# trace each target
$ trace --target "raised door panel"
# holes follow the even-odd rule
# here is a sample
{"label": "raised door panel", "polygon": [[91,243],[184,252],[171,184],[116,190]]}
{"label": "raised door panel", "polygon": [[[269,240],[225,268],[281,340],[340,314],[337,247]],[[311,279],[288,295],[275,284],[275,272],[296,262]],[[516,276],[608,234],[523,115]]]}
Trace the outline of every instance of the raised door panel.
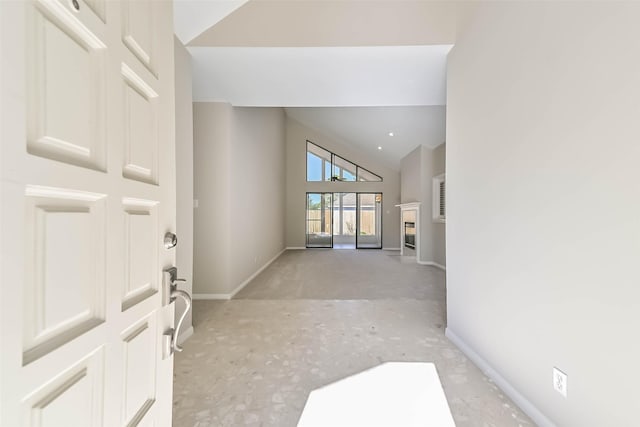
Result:
{"label": "raised door panel", "polygon": [[124,372],[123,414],[125,426],[139,425],[155,402],[156,360],[156,322],[153,314],[141,322],[129,328],[123,334]]}
{"label": "raised door panel", "polygon": [[[161,336],[173,326],[173,305],[162,306],[158,293],[163,267],[175,264],[175,251],[162,250],[162,233],[175,230],[172,160],[168,153],[174,153],[173,112],[173,59],[171,21],[171,2],[149,0],[150,15],[131,9],[126,0],[0,0],[0,73],[2,77],[0,109],[9,115],[2,123],[1,168],[2,203],[0,217],[3,232],[0,313],[1,349],[0,426],[79,426],[170,425],[171,417],[172,356],[161,353]],[[134,53],[122,42],[125,32],[140,48]],[[135,299],[154,292],[138,304]],[[123,14],[133,18],[124,25]]]}
{"label": "raised door panel", "polygon": [[24,297],[24,343],[23,364],[27,364],[103,322],[105,317],[105,226],[105,195],[72,190],[33,186],[28,186],[26,190],[26,219],[29,232],[26,249],[26,279]]}
{"label": "raised door panel", "polygon": [[125,215],[125,276],[123,293],[122,310],[126,310],[139,302],[156,293],[158,289],[157,276],[158,269],[157,256],[157,249],[159,238],[158,233],[157,202],[138,199],[124,198],[123,207]]}
{"label": "raised door panel", "polygon": [[122,73],[124,85],[124,101],[125,145],[123,175],[128,178],[154,184],[158,184],[158,95],[147,83],[126,64],[122,64]]}
{"label": "raised door panel", "polygon": [[123,16],[123,42],[135,57],[150,71],[157,77],[155,52],[156,48],[153,35],[155,32],[155,8],[152,1],[146,0],[125,0],[122,2]]}
{"label": "raised door panel", "polygon": [[100,170],[106,170],[106,46],[100,38],[80,21],[71,16],[71,12],[53,0],[30,10],[29,21],[31,28],[28,48],[28,131],[27,150],[33,154],[68,163]]}
{"label": "raised door panel", "polygon": [[23,402],[23,425],[33,427],[76,427],[94,426],[98,427],[103,425],[104,374],[103,348],[100,348],[28,396]]}

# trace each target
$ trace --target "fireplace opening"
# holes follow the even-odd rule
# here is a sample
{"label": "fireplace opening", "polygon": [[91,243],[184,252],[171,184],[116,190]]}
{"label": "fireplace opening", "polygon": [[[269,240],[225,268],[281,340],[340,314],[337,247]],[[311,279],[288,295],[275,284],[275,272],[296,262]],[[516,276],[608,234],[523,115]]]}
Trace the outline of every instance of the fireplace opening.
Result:
{"label": "fireplace opening", "polygon": [[404,222],[404,246],[415,250],[415,235],[416,231],[415,226],[415,222]]}

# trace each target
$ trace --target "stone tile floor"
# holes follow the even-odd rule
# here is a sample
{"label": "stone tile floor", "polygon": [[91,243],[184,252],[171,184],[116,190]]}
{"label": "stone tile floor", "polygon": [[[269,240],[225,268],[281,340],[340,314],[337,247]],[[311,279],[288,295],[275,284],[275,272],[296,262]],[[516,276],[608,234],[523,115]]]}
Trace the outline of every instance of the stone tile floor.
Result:
{"label": "stone tile floor", "polygon": [[310,392],[317,388],[387,361],[418,361],[435,363],[457,426],[533,426],[532,421],[524,414],[444,336],[445,318],[445,289],[443,272],[432,267],[418,265],[387,251],[309,251],[286,252],[231,301],[196,301],[194,307],[194,334],[184,345],[185,350],[175,357],[174,411],[173,426],[295,426]]}

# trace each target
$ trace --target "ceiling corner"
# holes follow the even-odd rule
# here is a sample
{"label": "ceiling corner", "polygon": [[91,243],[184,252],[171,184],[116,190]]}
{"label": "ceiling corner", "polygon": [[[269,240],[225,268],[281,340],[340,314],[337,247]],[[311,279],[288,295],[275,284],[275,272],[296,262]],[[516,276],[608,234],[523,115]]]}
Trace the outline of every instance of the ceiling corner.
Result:
{"label": "ceiling corner", "polygon": [[174,0],[174,31],[176,35],[185,46],[201,34],[221,21],[236,10],[245,4],[249,0]]}

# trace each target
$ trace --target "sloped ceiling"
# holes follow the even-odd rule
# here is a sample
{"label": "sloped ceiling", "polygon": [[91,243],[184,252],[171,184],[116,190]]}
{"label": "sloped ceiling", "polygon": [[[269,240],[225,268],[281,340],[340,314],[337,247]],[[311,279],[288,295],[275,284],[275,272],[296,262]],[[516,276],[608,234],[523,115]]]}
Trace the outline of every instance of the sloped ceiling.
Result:
{"label": "sloped ceiling", "polygon": [[173,4],[174,10],[174,31],[176,35],[180,40],[185,45],[199,35],[215,25],[241,6],[245,4],[248,0],[174,0]]}
{"label": "sloped ceiling", "polygon": [[190,46],[263,47],[321,47],[344,46],[402,46],[451,44],[455,41],[458,22],[462,13],[468,9],[467,2],[427,0],[371,0],[252,0],[226,18],[208,29],[190,42]]}
{"label": "sloped ceiling", "polygon": [[[436,146],[444,141],[446,90],[446,57],[455,40],[458,23],[466,12],[461,2],[450,1],[344,0],[340,1],[308,0],[230,0],[176,0],[176,31],[193,56],[194,101],[226,101],[236,106],[272,106],[287,107],[287,114],[307,125],[356,146],[397,169],[401,158],[418,145]],[[389,139],[389,131],[398,136]]]}
{"label": "sloped ceiling", "polygon": [[445,105],[446,59],[451,45],[434,46],[271,48],[235,48],[189,47],[193,60],[194,101],[225,101],[237,106],[281,106],[286,107],[309,106],[338,107],[357,106],[390,106]]}
{"label": "sloped ceiling", "polygon": [[[331,137],[350,142],[354,148],[365,151],[381,163],[387,165],[393,169],[399,170],[401,159],[418,145],[422,144],[433,149],[445,141],[445,118],[446,110],[444,106],[420,106],[418,107],[391,107],[321,108],[286,108],[286,114],[296,120]],[[393,136],[388,135],[392,132]]]}

